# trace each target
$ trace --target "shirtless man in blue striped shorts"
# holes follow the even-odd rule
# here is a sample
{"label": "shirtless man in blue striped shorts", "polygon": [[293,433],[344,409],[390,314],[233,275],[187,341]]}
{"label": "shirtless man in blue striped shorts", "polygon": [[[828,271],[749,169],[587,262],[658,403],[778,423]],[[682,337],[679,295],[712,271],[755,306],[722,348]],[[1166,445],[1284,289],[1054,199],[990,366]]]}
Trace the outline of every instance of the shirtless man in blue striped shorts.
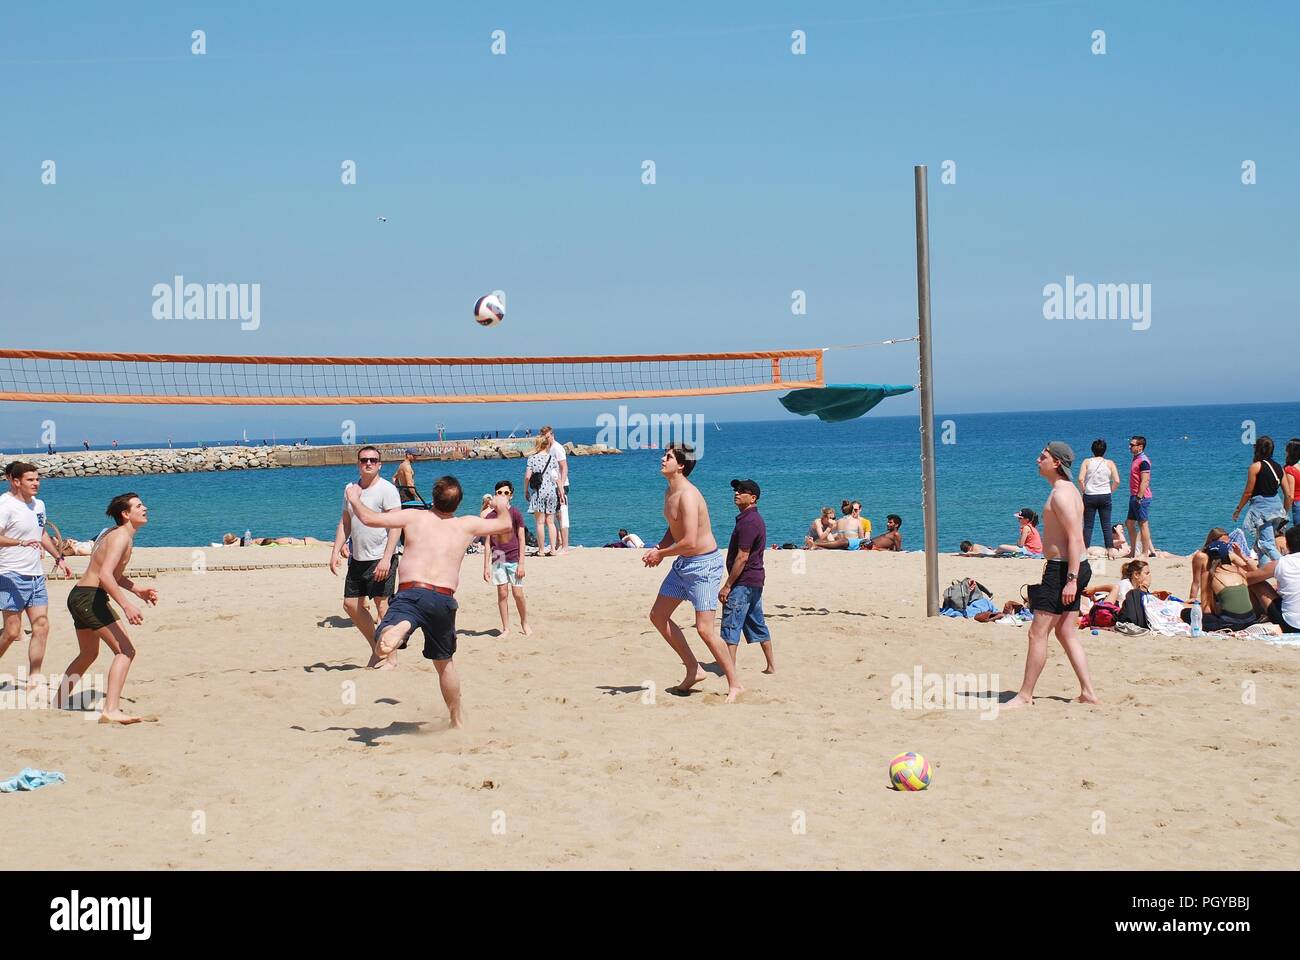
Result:
{"label": "shirtless man in blue striped shorts", "polygon": [[687,478],[696,464],[695,451],[687,444],[673,443],[668,446],[660,465],[660,471],[667,481],[663,512],[669,528],[657,547],[646,552],[642,559],[647,567],[655,567],[666,557],[676,557],[650,612],[650,620],[681,659],[686,670],[685,679],[674,689],[683,694],[709,676],[693,653],[682,631],[672,620],[672,615],[682,600],[690,600],[696,612],[696,629],[715,661],[723,668],[728,684],[727,702],[731,704],[744,689],[739,683],[734,664],[717,630],[716,617],[719,590],[725,573],[725,559],[713,536],[706,502],[697,488]]}

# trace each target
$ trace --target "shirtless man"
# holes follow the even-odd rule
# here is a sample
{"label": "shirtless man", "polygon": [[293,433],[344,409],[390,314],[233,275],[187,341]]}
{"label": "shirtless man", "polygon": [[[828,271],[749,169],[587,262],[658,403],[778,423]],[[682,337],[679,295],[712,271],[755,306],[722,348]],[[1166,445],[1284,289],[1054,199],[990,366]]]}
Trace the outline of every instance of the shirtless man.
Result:
{"label": "shirtless man", "polygon": [[418,452],[415,448],[407,448],[403,459],[395,472],[392,482],[397,489],[402,503],[426,503],[416,488],[414,472],[412,465]]}
{"label": "shirtless man", "polygon": [[113,498],[105,512],[117,526],[99,539],[90,557],[86,571],[71,590],[67,602],[73,620],[80,651],[66,669],[58,693],[58,707],[67,708],[73,690],[97,657],[101,639],[114,655],[109,672],[103,712],[98,722],[128,724],[158,718],[130,716],[121,711],[119,701],[126,677],[136,652],[127,633],[109,603],[110,598],[120,606],[129,624],[140,625],[144,615],[127,598],[128,591],[151,605],[156,605],[158,597],[156,589],[139,587],[123,574],[131,558],[135,532],[149,521],[147,508],[135,493],[125,493]]}
{"label": "shirtless man", "polygon": [[1019,693],[1011,700],[1001,705],[1002,710],[1032,705],[1033,690],[1045,664],[1049,634],[1054,630],[1069,659],[1079,681],[1081,692],[1076,701],[1095,704],[1099,702],[1092,688],[1085,651],[1077,633],[1080,599],[1089,582],[1091,574],[1082,532],[1083,501],[1077,487],[1073,484],[1070,469],[1074,458],[1072,449],[1062,441],[1051,441],[1039,455],[1037,461],[1038,472],[1052,487],[1044,508],[1042,538],[1045,563],[1041,584],[1030,587],[1030,606],[1034,614],[1028,632],[1028,651],[1023,682]]}
{"label": "shirtless man", "polygon": [[497,495],[491,502],[497,516],[489,519],[472,516],[454,516],[464,493],[457,478],[444,475],[433,486],[431,511],[407,510],[376,512],[362,503],[360,486],[349,483],[344,495],[360,521],[369,526],[403,530],[406,545],[402,563],[402,580],[375,632],[377,656],[386,657],[398,649],[417,626],[424,634],[424,657],[434,662],[452,728],[463,728],[459,679],[452,659],[457,647],[455,617],[458,606],[453,595],[459,584],[460,569],[469,544],[477,538],[508,534],[512,524],[509,497]]}
{"label": "shirtless man", "polygon": [[685,677],[675,690],[684,693],[709,676],[694,655],[681,630],[672,620],[673,613],[682,600],[689,599],[696,610],[696,629],[711,654],[724,671],[728,684],[727,704],[733,702],[744,689],[739,683],[735,666],[718,632],[715,620],[719,592],[725,573],[725,558],[715,541],[705,500],[697,488],[687,480],[696,462],[693,448],[686,444],[673,443],[668,446],[661,460],[660,471],[667,481],[663,510],[668,529],[658,546],[646,552],[642,562],[648,567],[655,567],[666,557],[676,557],[650,612],[650,620],[681,659],[686,670]]}

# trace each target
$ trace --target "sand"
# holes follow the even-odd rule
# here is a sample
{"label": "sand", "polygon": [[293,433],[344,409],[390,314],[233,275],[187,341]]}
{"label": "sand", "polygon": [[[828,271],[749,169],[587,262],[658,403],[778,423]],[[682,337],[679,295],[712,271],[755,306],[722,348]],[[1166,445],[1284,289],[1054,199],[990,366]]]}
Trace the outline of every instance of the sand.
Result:
{"label": "sand", "polygon": [[[687,699],[667,694],[682,668],[645,617],[664,572],[643,569],[637,551],[587,550],[526,564],[535,635],[498,638],[494,591],[481,581],[481,558],[467,557],[459,598],[460,654],[468,729],[450,731],[431,666],[413,646],[393,673],[364,670],[364,643],[342,614],[340,579],[312,566],[221,572],[218,564],[323,564],[328,548],[208,549],[206,572],[194,574],[189,549],[137,549],[132,567],[179,566],[152,579],[163,599],[132,632],[139,654],[126,688],[127,711],[160,715],[160,722],[116,729],[67,711],[10,708],[0,718],[1,778],[26,766],[63,771],[67,783],[0,798],[17,864],[34,868],[741,868],[1295,868],[1300,847],[1296,732],[1300,711],[1300,650],[1236,639],[1087,637],[1100,707],[1069,703],[1078,690],[1063,652],[1054,644],[1032,709],[992,717],[982,696],[954,697],[962,709],[897,709],[895,677],[926,673],[985,675],[978,692],[1008,695],[1019,687],[1026,648],[1026,628],[925,619],[921,555],[769,552],[765,603],[776,646],[778,673],[764,677],[758,648],[741,651],[742,701],[726,706],[720,677]],[[942,580],[974,574],[1005,600],[1038,575],[1038,562],[943,558]],[[886,763],[905,749],[924,753],[935,769],[930,790],[906,795],[887,788]],[[65,606],[69,583],[52,582],[48,668],[62,670],[76,648]],[[1186,592],[1187,560],[1155,561],[1155,587]],[[25,670],[25,641],[6,654],[0,672]]]}

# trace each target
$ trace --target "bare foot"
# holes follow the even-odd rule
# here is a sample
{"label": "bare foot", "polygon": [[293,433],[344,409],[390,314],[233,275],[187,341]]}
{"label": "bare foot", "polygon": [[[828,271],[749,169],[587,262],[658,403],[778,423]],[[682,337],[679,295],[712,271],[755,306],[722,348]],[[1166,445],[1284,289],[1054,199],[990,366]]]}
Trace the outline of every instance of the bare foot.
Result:
{"label": "bare foot", "polygon": [[527,636],[531,636],[533,632],[530,626],[525,623],[521,625],[523,635]]}
{"label": "bare foot", "polygon": [[384,671],[396,669],[397,664],[396,660],[390,657],[379,660],[379,662],[371,665],[375,670]]}
{"label": "bare foot", "polygon": [[452,713],[450,717],[450,729],[463,729],[464,727],[463,715],[459,712]]}
{"label": "bare foot", "polygon": [[1100,701],[1093,692],[1085,692],[1076,698],[1074,702],[1081,703],[1086,703],[1095,705],[1099,705]]}
{"label": "bare foot", "polygon": [[114,724],[127,725],[142,722],[156,722],[158,718],[155,716],[133,716],[126,714],[119,710],[114,711],[104,711],[97,722],[101,724]]}
{"label": "bare foot", "polygon": [[999,709],[1014,709],[1028,706],[1032,706],[1032,699],[1026,698],[1022,695],[1018,693],[1013,699],[999,705]]}
{"label": "bare foot", "polygon": [[676,691],[683,694],[688,692],[695,685],[707,679],[709,675],[701,665],[697,664],[693,676],[689,671],[685,679],[673,688],[669,688],[670,691]]}
{"label": "bare foot", "polygon": [[770,675],[775,673],[775,669],[774,665],[769,664],[762,672],[763,674]]}
{"label": "bare foot", "polygon": [[725,701],[727,703],[733,703],[741,693],[745,692],[745,688],[741,685],[737,684],[738,685],[729,688]]}
{"label": "bare foot", "polygon": [[504,627],[500,629],[499,638],[506,638],[510,635],[510,631],[508,627]]}

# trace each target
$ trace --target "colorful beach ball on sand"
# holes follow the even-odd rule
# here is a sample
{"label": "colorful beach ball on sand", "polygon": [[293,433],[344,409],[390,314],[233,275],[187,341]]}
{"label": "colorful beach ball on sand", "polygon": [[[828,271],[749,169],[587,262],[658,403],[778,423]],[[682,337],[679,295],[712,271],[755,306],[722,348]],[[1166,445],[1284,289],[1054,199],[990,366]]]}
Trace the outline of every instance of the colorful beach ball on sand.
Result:
{"label": "colorful beach ball on sand", "polygon": [[918,791],[926,789],[931,781],[931,769],[927,760],[921,755],[911,752],[898,754],[890,763],[889,774],[891,784],[894,789],[902,791]]}

